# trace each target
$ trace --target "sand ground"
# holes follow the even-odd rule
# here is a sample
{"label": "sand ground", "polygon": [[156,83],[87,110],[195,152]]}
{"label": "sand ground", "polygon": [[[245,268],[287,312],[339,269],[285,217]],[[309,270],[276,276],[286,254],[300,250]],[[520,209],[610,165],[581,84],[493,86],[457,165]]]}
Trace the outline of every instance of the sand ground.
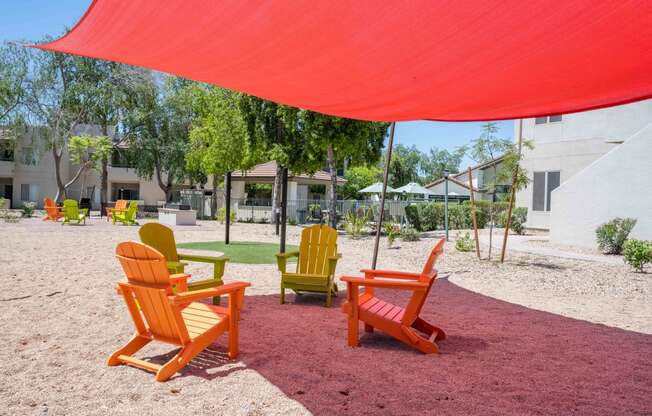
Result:
{"label": "sand ground", "polygon": [[[48,223],[32,218],[13,224],[0,223],[0,274],[5,285],[0,299],[3,315],[0,326],[5,341],[0,352],[0,414],[124,414],[141,413],[234,415],[309,414],[301,404],[289,398],[252,368],[229,372],[229,368],[247,367],[241,361],[227,362],[215,369],[215,378],[179,377],[165,383],[155,383],[151,374],[127,367],[107,368],[104,363],[108,354],[128,339],[132,332],[132,324],[121,300],[112,287],[123,276],[112,254],[118,241],[137,240],[137,227],[114,226],[94,217],[87,226],[79,227]],[[455,284],[492,297],[570,317],[644,333],[652,334],[652,275],[631,272],[626,266],[512,253],[505,264],[475,260],[475,253],[458,253],[450,242],[438,267]],[[382,240],[378,267],[418,271],[436,238],[424,238],[418,242],[396,242],[397,248],[389,249]],[[253,283],[246,295],[277,294],[279,277],[275,265],[227,264],[225,281],[244,280]],[[337,274],[352,274],[370,265],[373,242],[372,237],[355,240],[340,235],[339,250],[343,255]],[[212,222],[200,222],[200,226],[175,228],[176,242],[209,241],[223,239],[223,226]],[[237,224],[232,227],[232,240],[277,242],[272,225]],[[208,276],[211,272],[209,265],[191,265],[187,271],[196,276]],[[287,242],[298,244],[300,228],[289,226]],[[170,351],[168,346],[150,348],[145,355]]]}

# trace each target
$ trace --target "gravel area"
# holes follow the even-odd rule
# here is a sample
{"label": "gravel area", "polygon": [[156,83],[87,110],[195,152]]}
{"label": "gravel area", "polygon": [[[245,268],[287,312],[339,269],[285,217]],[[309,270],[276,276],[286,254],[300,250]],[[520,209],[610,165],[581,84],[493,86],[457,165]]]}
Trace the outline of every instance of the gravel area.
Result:
{"label": "gravel area", "polygon": [[[126,240],[138,240],[137,227],[115,226],[93,217],[86,226],[63,226],[33,218],[14,224],[0,223],[0,263],[5,289],[0,301],[4,315],[0,328],[5,337],[4,348],[0,349],[0,373],[6,382],[0,384],[0,414],[125,414],[142,413],[234,415],[282,414],[289,415],[310,413],[300,403],[287,397],[263,376],[240,361],[231,362],[214,370],[214,377],[177,377],[166,383],[156,383],[151,374],[125,367],[107,368],[105,362],[107,355],[128,339],[132,331],[132,324],[121,299],[114,293],[113,285],[123,276],[113,256],[116,243]],[[450,282],[479,293],[540,310],[644,333],[652,334],[652,274],[632,273],[627,267],[511,253],[506,264],[476,260],[474,253],[457,253],[450,242],[439,265],[440,273],[450,275]],[[378,267],[418,271],[436,239],[425,238],[418,242],[396,242],[397,248],[389,249],[385,240],[381,242]],[[275,265],[228,264],[225,280],[247,280],[253,284],[247,291],[248,296],[278,293],[279,276]],[[344,256],[338,267],[338,275],[356,273],[359,268],[370,266],[373,243],[371,236],[355,240],[340,235],[339,250]],[[176,227],[177,242],[222,240],[224,228],[214,222],[201,222],[197,227]],[[237,224],[232,227],[232,240],[277,241],[272,225]],[[211,275],[209,265],[191,265],[187,271],[196,276]],[[288,243],[298,244],[301,227],[288,226]],[[171,350],[164,345],[151,348],[146,354],[157,354]]]}

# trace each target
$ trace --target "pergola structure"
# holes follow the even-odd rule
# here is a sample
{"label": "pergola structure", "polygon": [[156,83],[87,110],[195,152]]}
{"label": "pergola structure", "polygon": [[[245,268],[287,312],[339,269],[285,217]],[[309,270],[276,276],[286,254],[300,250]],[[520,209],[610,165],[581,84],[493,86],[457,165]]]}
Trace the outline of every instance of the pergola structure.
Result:
{"label": "pergola structure", "polygon": [[[459,121],[509,119],[568,113],[627,103],[652,97],[652,2],[645,0],[570,0],[562,2],[505,0],[451,2],[440,0],[416,0],[407,2],[347,1],[250,1],[188,2],[184,0],[94,1],[78,24],[63,37],[38,48],[121,62],[150,68],[225,87],[281,103],[333,115],[366,120],[396,121],[421,119]],[[395,127],[391,124],[387,160],[391,157]],[[378,232],[373,266],[377,256]]]}

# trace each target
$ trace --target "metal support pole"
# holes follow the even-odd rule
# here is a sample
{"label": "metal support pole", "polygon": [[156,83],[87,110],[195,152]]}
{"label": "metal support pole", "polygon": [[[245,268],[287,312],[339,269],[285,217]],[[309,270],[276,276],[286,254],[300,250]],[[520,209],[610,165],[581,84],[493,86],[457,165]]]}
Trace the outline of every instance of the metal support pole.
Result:
{"label": "metal support pole", "polygon": [[379,244],[384,214],[385,201],[388,178],[389,171],[389,167],[391,160],[394,136],[395,128],[395,122],[392,122],[390,126],[390,131],[386,159],[384,169],[383,186],[381,196],[380,209],[374,245],[374,249],[371,269],[376,269]]}
{"label": "metal support pole", "polygon": [[448,210],[448,172],[445,172],[445,193],[444,197],[445,211],[445,236],[447,243],[449,240],[449,231]]}
{"label": "metal support pole", "polygon": [[287,219],[288,181],[288,168],[283,166],[282,175],[282,189],[281,216],[280,225],[281,229],[280,244],[280,252],[284,254],[286,247],[286,231]]}
{"label": "metal support pole", "polygon": [[225,212],[226,215],[225,220],[225,244],[229,245],[230,241],[230,225],[231,203],[231,172],[227,172],[225,178]]}

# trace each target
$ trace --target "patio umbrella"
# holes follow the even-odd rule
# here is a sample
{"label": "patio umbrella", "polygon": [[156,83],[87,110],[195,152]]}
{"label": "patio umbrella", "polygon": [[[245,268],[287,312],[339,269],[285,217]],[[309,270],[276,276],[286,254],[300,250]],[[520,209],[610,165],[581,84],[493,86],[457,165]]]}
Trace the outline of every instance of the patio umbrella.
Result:
{"label": "patio umbrella", "polygon": [[[383,182],[377,182],[373,184],[358,191],[358,193],[365,193],[378,194],[383,192]],[[388,193],[394,193],[395,191],[394,189],[389,186],[387,186],[386,191]]]}
{"label": "patio umbrella", "polygon": [[[79,22],[63,37],[38,48],[121,62],[154,69],[254,95],[277,102],[337,116],[365,120],[388,121],[424,119],[458,121],[509,119],[561,114],[632,102],[652,97],[652,31],[649,20],[652,4],[649,0],[571,0],[555,3],[553,11],[548,0],[530,0],[525,8],[521,0],[451,2],[440,0],[417,0],[406,2],[343,1],[251,1],[189,2],[185,0],[167,0],[162,8],[159,0],[95,0]],[[395,126],[391,123],[381,200],[381,223]],[[375,266],[379,235],[378,230],[373,262]]]}
{"label": "patio umbrella", "polygon": [[411,182],[403,186],[395,189],[395,193],[411,194],[428,195],[434,195],[434,193],[428,189],[414,182]]}

